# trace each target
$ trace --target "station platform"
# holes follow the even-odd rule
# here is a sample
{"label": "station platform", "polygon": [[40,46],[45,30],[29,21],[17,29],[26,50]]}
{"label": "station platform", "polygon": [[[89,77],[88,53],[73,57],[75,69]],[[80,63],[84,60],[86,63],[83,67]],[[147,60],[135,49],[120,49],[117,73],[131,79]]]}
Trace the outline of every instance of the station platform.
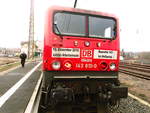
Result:
{"label": "station platform", "polygon": [[[24,113],[25,110],[31,97],[36,85],[41,74],[41,70],[40,61],[33,61],[35,62],[31,62],[27,64],[26,64],[24,68],[20,67],[17,68],[9,72],[2,75],[0,75],[0,113]],[[21,80],[25,78],[25,76],[30,76],[14,91],[16,92],[12,93],[12,87],[15,87],[17,83],[21,81]],[[13,94],[9,97],[7,97],[9,94],[7,95],[8,92]],[[7,99],[6,101],[2,103],[2,102],[5,98],[5,94]],[[36,66],[35,70],[30,74],[30,73],[33,69]]]}

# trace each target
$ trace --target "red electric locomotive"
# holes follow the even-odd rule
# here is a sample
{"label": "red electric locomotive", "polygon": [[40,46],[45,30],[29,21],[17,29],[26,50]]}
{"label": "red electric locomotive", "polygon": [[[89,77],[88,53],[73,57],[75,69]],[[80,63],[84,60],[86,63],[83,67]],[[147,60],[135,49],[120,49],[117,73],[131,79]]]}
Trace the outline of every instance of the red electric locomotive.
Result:
{"label": "red electric locomotive", "polygon": [[110,104],[115,105],[120,98],[127,98],[127,87],[121,86],[118,79],[119,61],[120,52],[119,43],[119,26],[118,19],[113,15],[105,13],[72,8],[56,7],[56,6],[48,9],[46,17],[45,30],[44,40],[43,63],[43,73],[44,77],[43,82],[43,98],[45,99],[44,104],[47,105],[50,101],[50,105],[53,106],[59,103],[71,103],[73,102],[78,103],[94,102],[96,103],[101,102],[105,102]]}

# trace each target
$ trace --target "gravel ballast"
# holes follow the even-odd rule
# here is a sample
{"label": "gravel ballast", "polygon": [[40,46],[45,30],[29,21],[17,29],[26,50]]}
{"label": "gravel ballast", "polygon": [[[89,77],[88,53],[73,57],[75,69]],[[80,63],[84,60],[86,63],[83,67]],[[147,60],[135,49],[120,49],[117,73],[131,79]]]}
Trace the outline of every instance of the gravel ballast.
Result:
{"label": "gravel ballast", "polygon": [[126,98],[128,99],[122,99],[120,102],[119,108],[115,110],[109,112],[112,113],[150,113],[150,107],[149,107],[145,105],[144,105],[138,101],[130,97]]}

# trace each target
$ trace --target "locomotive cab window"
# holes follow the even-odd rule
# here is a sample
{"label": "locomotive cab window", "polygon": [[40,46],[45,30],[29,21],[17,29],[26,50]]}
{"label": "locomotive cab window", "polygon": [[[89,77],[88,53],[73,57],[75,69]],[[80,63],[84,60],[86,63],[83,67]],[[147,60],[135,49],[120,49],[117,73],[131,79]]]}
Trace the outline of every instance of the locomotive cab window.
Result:
{"label": "locomotive cab window", "polygon": [[56,13],[54,17],[54,30],[56,34],[65,35],[80,36],[85,36],[85,16],[79,15],[68,13]]}
{"label": "locomotive cab window", "polygon": [[59,35],[79,36],[84,36],[92,38],[99,38],[112,39],[116,37],[116,23],[115,19],[109,18],[108,17],[94,16],[84,15],[75,13],[63,12],[56,12],[54,16],[54,32]]}
{"label": "locomotive cab window", "polygon": [[116,33],[115,22],[113,19],[106,18],[96,17],[91,17],[90,15],[89,20],[89,36],[92,37],[97,37],[110,39],[114,38]]}

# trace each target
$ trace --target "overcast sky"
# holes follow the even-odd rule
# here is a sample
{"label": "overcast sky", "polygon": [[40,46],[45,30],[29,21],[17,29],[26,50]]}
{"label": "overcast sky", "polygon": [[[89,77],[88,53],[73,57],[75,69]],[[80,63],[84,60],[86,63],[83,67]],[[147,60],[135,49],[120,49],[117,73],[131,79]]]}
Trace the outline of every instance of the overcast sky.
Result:
{"label": "overcast sky", "polygon": [[[150,38],[149,34],[150,20],[150,13],[147,11],[150,11],[149,2],[149,0],[78,0],[77,4],[77,8],[93,10],[97,11],[101,11],[115,14],[120,20],[120,25],[121,33],[120,31],[121,47],[126,51],[150,51],[150,45],[149,47]],[[20,47],[20,42],[24,40],[28,40],[28,38],[29,32],[28,34],[29,27],[28,29],[29,23],[29,18],[30,0],[2,0],[0,6],[0,12],[1,16],[0,23],[0,47]],[[64,6],[73,7],[74,1],[75,0],[35,0],[35,39],[42,40],[43,40],[43,32],[44,12],[46,8],[47,7],[53,5],[59,5]]]}
{"label": "overcast sky", "polygon": [[20,43],[21,41],[26,39],[28,36],[29,17],[29,11],[30,5],[29,7],[30,1],[31,0],[1,0],[0,7],[0,47],[11,47],[9,48],[16,47],[20,47]]}

